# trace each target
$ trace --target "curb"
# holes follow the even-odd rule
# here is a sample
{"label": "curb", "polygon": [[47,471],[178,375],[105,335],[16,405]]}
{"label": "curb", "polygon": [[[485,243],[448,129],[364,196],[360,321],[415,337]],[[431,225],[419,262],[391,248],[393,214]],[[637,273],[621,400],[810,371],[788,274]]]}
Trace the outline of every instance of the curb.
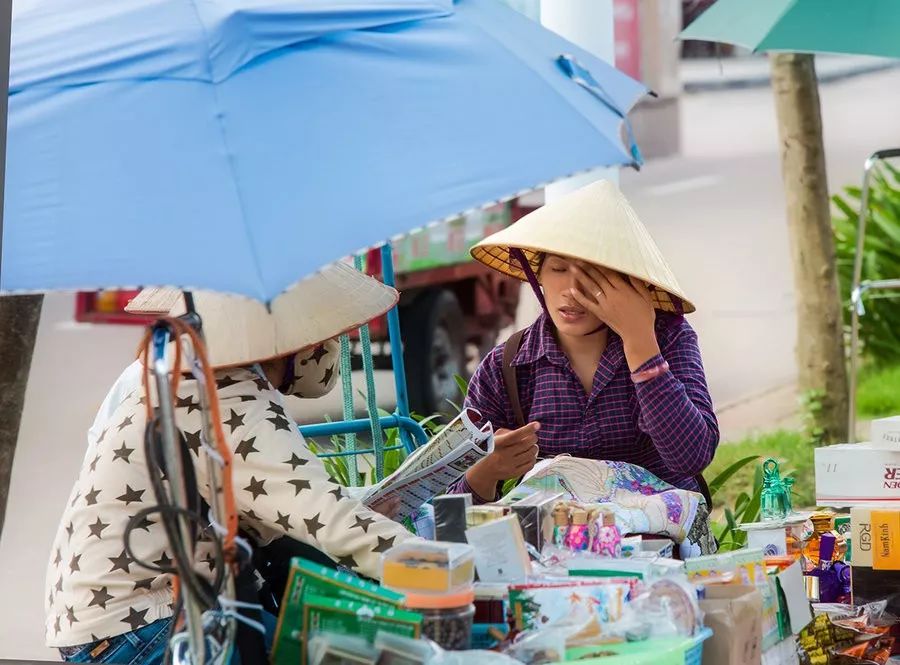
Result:
{"label": "curb", "polygon": [[[692,93],[753,88],[767,86],[771,83],[768,72],[764,75],[756,75],[730,79],[724,76],[713,78],[691,81],[683,82],[683,92]],[[818,80],[820,84],[838,81],[861,75],[880,71],[900,66],[900,61],[876,63],[837,71],[818,74]]]}

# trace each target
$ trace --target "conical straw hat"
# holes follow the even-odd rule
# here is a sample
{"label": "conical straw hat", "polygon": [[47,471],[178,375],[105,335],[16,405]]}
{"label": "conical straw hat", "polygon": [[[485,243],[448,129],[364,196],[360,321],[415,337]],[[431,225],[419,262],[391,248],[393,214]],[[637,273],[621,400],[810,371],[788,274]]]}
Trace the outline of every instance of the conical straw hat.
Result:
{"label": "conical straw hat", "polygon": [[526,276],[520,264],[510,256],[510,249],[521,249],[535,273],[539,268],[542,254],[550,254],[582,260],[632,276],[654,286],[654,306],[661,311],[679,312],[678,299],[683,313],[693,312],[696,308],[685,297],[674,275],[649,233],[619,189],[610,181],[598,180],[530,213],[512,225],[482,240],[470,252],[475,259],[496,270],[524,281]]}
{"label": "conical straw hat", "polygon": [[[290,354],[315,345],[358,327],[385,313],[398,302],[397,291],[345,264],[339,263],[330,266],[299,283],[273,301],[270,313],[262,302],[238,296],[226,295],[208,291],[193,291],[196,312],[201,316],[210,364],[216,368],[243,366]],[[182,291],[170,288],[148,288],[140,292],[126,307],[126,311],[145,314],[178,316],[186,311]]]}

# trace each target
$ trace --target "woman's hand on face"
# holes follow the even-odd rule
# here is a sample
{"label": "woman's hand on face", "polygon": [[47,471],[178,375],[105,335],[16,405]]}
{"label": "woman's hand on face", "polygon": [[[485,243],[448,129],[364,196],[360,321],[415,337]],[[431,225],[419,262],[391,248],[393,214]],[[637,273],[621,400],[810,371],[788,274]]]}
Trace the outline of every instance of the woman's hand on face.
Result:
{"label": "woman's hand on face", "polygon": [[597,267],[583,262],[579,262],[572,267],[580,288],[571,289],[571,295],[578,303],[603,321],[619,335],[623,340],[654,335],[655,311],[650,291],[644,283],[632,277],[626,277],[615,271]]}

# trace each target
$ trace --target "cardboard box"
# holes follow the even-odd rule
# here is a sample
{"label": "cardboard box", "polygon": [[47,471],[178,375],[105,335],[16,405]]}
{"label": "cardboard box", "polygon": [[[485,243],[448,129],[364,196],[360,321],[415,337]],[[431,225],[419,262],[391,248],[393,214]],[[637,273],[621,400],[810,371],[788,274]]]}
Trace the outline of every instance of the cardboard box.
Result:
{"label": "cardboard box", "polygon": [[713,630],[713,636],[705,642],[703,650],[703,665],[760,665],[762,656],[762,629],[761,620],[763,604],[762,595],[756,587],[747,585],[711,585],[706,588],[705,598],[700,601],[700,607],[704,614],[705,625]]}
{"label": "cardboard box", "polygon": [[869,568],[873,567],[873,537],[871,513],[871,509],[867,507],[852,507],[851,512],[851,540],[853,549],[852,554],[852,565]]}
{"label": "cardboard box", "polygon": [[531,573],[531,564],[518,518],[514,514],[468,529],[465,533],[469,543],[475,550],[475,568],[481,582],[523,582]]}
{"label": "cardboard box", "polygon": [[291,568],[283,597],[273,645],[272,662],[297,664],[306,655],[301,641],[303,630],[303,600],[312,595],[357,601],[389,608],[402,606],[405,602],[405,596],[345,572],[339,571],[299,558],[291,560]]}
{"label": "cardboard box", "polygon": [[[362,637],[372,643],[378,631],[385,631],[417,640],[421,633],[422,615],[417,613],[382,605],[309,595],[303,599],[303,629],[301,645],[308,645],[311,637],[319,632],[332,633]],[[308,656],[307,649],[302,647],[300,663],[305,665]]]}
{"label": "cardboard box", "polygon": [[900,510],[882,509],[873,509],[871,513],[873,542],[873,569],[878,570],[900,570]]}
{"label": "cardboard box", "polygon": [[892,417],[877,419],[873,420],[871,424],[871,446],[878,448],[892,450],[900,450],[900,416],[894,416]]}
{"label": "cardboard box", "polygon": [[869,443],[841,444],[815,449],[816,501],[819,506],[843,507],[869,503],[873,504],[897,502],[900,506],[900,448],[893,450],[876,447]]}

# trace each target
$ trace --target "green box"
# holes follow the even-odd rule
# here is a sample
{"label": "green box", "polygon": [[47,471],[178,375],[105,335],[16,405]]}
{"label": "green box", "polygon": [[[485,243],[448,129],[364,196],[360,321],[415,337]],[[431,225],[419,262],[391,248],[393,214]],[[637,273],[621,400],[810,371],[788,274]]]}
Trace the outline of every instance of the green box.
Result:
{"label": "green box", "polygon": [[303,630],[301,638],[301,663],[305,664],[307,659],[306,647],[311,636],[318,632],[326,632],[363,637],[373,643],[376,633],[383,631],[414,639],[419,638],[423,618],[421,614],[371,602],[360,602],[344,599],[328,598],[309,594],[303,598]]}
{"label": "green box", "polygon": [[299,558],[293,558],[282,602],[273,647],[272,662],[296,665],[305,657],[305,650],[301,640],[303,632],[303,600],[312,595],[329,598],[336,598],[393,608],[401,607],[405,601],[405,596],[345,572],[336,570]]}

